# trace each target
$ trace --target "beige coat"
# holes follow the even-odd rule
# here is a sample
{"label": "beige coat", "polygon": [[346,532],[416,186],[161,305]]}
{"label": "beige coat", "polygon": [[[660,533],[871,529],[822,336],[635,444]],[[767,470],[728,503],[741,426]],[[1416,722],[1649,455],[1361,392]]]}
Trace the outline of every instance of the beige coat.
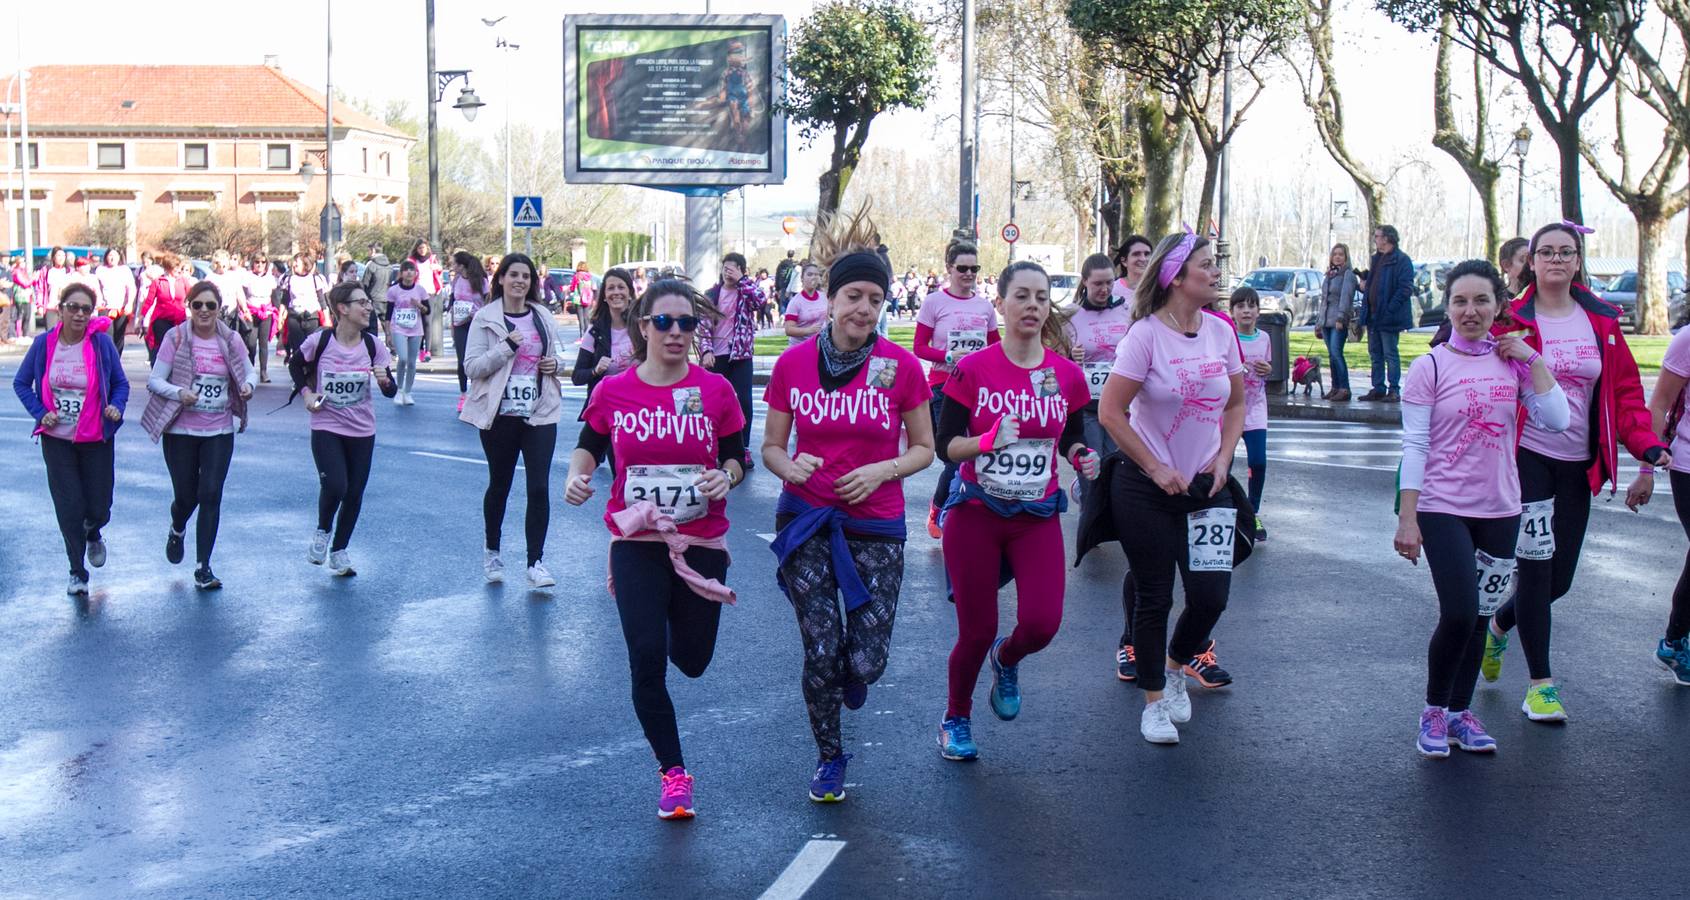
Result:
{"label": "beige coat", "polygon": [[[483,430],[491,428],[497,416],[500,403],[516,357],[516,352],[505,338],[510,333],[501,301],[494,301],[483,307],[470,322],[463,367],[470,383],[459,419]],[[540,393],[528,422],[536,427],[560,422],[562,407],[562,374],[568,369],[563,361],[564,348],[555,319],[545,306],[531,302],[527,305],[533,313],[544,337],[547,354],[560,361],[557,371],[551,376],[541,375],[538,380]]]}

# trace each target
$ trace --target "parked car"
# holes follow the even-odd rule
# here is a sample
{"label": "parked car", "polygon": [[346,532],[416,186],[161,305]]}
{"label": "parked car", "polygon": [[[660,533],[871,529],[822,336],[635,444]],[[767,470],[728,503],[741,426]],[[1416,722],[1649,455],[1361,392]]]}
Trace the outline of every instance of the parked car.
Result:
{"label": "parked car", "polygon": [[1310,268],[1276,267],[1255,269],[1244,278],[1240,285],[1253,288],[1260,297],[1262,313],[1282,313],[1288,317],[1292,325],[1312,325],[1318,313],[1323,272]]}
{"label": "parked car", "polygon": [[1438,327],[1446,320],[1446,314],[1444,297],[1448,274],[1457,262],[1449,260],[1435,260],[1415,264],[1412,300],[1414,304],[1416,324],[1420,327]]}
{"label": "parked car", "polygon": [[1049,272],[1051,286],[1049,299],[1053,308],[1063,306],[1075,299],[1075,295],[1080,283],[1080,275],[1076,272]]}
{"label": "parked car", "polygon": [[[1637,314],[1637,273],[1629,270],[1616,277],[1600,295],[1603,300],[1619,308],[1621,325],[1635,331],[1639,324]],[[1686,281],[1683,273],[1670,270],[1667,274],[1669,324],[1683,323],[1685,312]]]}

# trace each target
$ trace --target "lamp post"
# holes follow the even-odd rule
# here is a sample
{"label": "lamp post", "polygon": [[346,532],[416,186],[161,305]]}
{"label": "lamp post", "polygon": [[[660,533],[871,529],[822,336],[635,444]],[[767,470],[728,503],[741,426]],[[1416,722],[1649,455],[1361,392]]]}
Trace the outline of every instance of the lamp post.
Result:
{"label": "lamp post", "polygon": [[1517,169],[1518,175],[1517,190],[1516,235],[1524,235],[1523,217],[1524,199],[1524,163],[1527,156],[1532,138],[1532,132],[1526,124],[1522,124],[1518,130],[1514,133],[1512,147],[1517,159]]}
{"label": "lamp post", "polygon": [[[496,36],[495,49],[507,51],[505,62],[506,96],[504,104],[505,110],[505,203],[504,253],[508,255],[512,249],[513,229],[512,216],[512,167],[510,117],[511,101],[511,80],[510,59],[508,53],[520,49],[520,45],[508,41],[501,36]],[[482,19],[483,23],[489,27],[495,27],[507,17],[503,16],[496,19]]]}
{"label": "lamp post", "polygon": [[[473,122],[479,110],[484,104],[469,85],[470,70],[456,70],[436,71],[436,61],[434,27],[435,23],[434,0],[425,0],[425,13],[428,101],[426,105],[429,206],[429,247],[434,254],[440,253],[439,224],[439,169],[437,131],[437,107],[449,85],[461,77],[465,83],[454,107],[462,112],[467,121]],[[426,318],[428,346],[439,348],[442,344],[441,316],[433,315]]]}

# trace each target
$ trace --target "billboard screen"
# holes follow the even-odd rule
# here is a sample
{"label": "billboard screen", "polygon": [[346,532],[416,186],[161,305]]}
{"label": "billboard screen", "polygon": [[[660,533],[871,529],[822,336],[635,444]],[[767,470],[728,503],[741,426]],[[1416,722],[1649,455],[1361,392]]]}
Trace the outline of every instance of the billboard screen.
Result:
{"label": "billboard screen", "polygon": [[569,182],[720,186],[782,183],[785,175],[785,119],[774,106],[784,95],[785,22],[780,16],[673,16],[600,15],[565,18],[565,169]]}

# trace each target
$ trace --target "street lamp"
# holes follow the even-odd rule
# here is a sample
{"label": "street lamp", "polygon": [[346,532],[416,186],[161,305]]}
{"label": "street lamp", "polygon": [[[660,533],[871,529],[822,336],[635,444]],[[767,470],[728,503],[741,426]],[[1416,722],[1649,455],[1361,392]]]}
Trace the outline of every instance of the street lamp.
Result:
{"label": "street lamp", "polygon": [[[508,54],[505,63],[506,87],[504,132],[505,130],[505,228],[504,253],[508,255],[512,249],[513,226],[512,193],[512,170],[510,116],[511,103],[510,60]],[[508,41],[501,36],[496,36],[495,49],[513,51],[520,49],[520,45]],[[483,17],[482,22],[489,27],[495,27],[507,17],[502,16],[497,19],[490,20]]]}
{"label": "street lamp", "polygon": [[1516,235],[1523,235],[1524,162],[1529,151],[1532,138],[1532,133],[1528,126],[1523,123],[1513,136],[1512,149],[1517,158],[1517,169],[1518,173],[1517,194]]}
{"label": "street lamp", "polygon": [[305,159],[302,163],[299,169],[299,174],[306,188],[308,189],[317,172],[315,165],[309,159]]}

